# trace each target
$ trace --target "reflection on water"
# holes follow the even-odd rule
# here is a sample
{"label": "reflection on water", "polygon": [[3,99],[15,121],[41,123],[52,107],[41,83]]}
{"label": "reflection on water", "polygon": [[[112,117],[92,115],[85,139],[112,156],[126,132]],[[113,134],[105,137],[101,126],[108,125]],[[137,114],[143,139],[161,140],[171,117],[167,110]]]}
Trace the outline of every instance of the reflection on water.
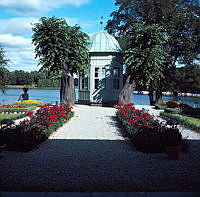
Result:
{"label": "reflection on water", "polygon": [[[29,99],[31,100],[35,100],[42,101],[46,103],[50,103],[54,104],[60,100],[60,90],[54,90],[34,89],[29,89],[28,94],[29,92]],[[23,93],[22,89],[7,89],[5,94],[2,94],[0,91],[0,104],[11,104],[18,100],[19,96]],[[133,97],[133,103],[137,105],[149,105],[149,99],[148,95],[136,94],[134,94]],[[200,98],[192,97],[181,97],[184,103],[188,104],[194,107],[200,107]],[[165,101],[173,100],[172,99],[172,97],[168,96],[163,96],[162,100]]]}

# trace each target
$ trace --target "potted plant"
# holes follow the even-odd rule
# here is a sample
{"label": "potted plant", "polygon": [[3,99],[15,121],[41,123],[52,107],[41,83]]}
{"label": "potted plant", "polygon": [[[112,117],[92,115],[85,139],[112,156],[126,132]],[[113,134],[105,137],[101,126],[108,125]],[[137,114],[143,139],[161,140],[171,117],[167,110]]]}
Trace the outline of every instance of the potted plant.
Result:
{"label": "potted plant", "polygon": [[165,127],[164,131],[162,133],[162,141],[165,147],[166,151],[166,152],[168,155],[168,159],[175,159],[173,160],[179,159],[179,156],[181,151],[182,139],[182,135],[177,127],[178,126],[172,126],[170,127]]}

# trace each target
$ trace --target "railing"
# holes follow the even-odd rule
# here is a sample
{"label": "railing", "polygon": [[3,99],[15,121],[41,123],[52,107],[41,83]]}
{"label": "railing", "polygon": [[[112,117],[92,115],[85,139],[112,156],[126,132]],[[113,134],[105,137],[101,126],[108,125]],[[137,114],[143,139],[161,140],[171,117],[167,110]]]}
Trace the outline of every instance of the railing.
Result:
{"label": "railing", "polygon": [[90,99],[90,91],[86,90],[79,90],[78,95],[78,100],[85,101],[89,101]]}

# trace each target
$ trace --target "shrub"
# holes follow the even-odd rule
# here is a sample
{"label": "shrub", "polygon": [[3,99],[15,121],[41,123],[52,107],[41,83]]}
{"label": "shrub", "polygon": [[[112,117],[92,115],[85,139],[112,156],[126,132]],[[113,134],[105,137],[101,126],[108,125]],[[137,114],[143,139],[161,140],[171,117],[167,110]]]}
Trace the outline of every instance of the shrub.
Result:
{"label": "shrub", "polygon": [[71,111],[72,107],[68,107],[62,106],[61,107],[57,106],[44,105],[34,113],[32,112],[28,112],[27,115],[29,115],[30,119],[25,119],[21,121],[19,125],[16,125],[10,128],[7,128],[2,130],[0,135],[4,139],[4,143],[7,144],[8,149],[12,149],[22,151],[28,151],[32,149],[45,140],[59,127],[61,126],[67,121],[75,114]]}
{"label": "shrub", "polygon": [[174,108],[179,107],[179,102],[175,101],[169,101],[166,103],[169,108]]}
{"label": "shrub", "polygon": [[168,113],[176,114],[180,114],[181,112],[181,110],[172,108],[165,108],[165,110],[164,111]]}
{"label": "shrub", "polygon": [[195,117],[200,117],[200,108],[193,108],[190,106],[186,104],[182,104],[180,105],[182,112],[182,114],[189,115]]}
{"label": "shrub", "polygon": [[196,118],[184,116],[182,115],[168,113],[162,112],[161,111],[160,116],[164,118],[169,118],[177,120],[178,122],[186,127],[198,132],[200,132],[200,120]]}
{"label": "shrub", "polygon": [[163,145],[166,146],[174,146],[181,145],[182,141],[182,136],[179,130],[176,126],[170,126],[172,127],[167,128],[169,127],[164,127],[166,128],[162,131],[164,132],[161,132],[161,140]]}

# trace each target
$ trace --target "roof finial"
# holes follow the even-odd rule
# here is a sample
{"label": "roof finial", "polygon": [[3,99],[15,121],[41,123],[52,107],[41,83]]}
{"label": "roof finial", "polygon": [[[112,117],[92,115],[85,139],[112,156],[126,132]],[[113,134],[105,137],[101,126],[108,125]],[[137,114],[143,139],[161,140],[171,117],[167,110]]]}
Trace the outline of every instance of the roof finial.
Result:
{"label": "roof finial", "polygon": [[103,29],[103,16],[101,16],[100,24],[101,26],[101,32]]}

